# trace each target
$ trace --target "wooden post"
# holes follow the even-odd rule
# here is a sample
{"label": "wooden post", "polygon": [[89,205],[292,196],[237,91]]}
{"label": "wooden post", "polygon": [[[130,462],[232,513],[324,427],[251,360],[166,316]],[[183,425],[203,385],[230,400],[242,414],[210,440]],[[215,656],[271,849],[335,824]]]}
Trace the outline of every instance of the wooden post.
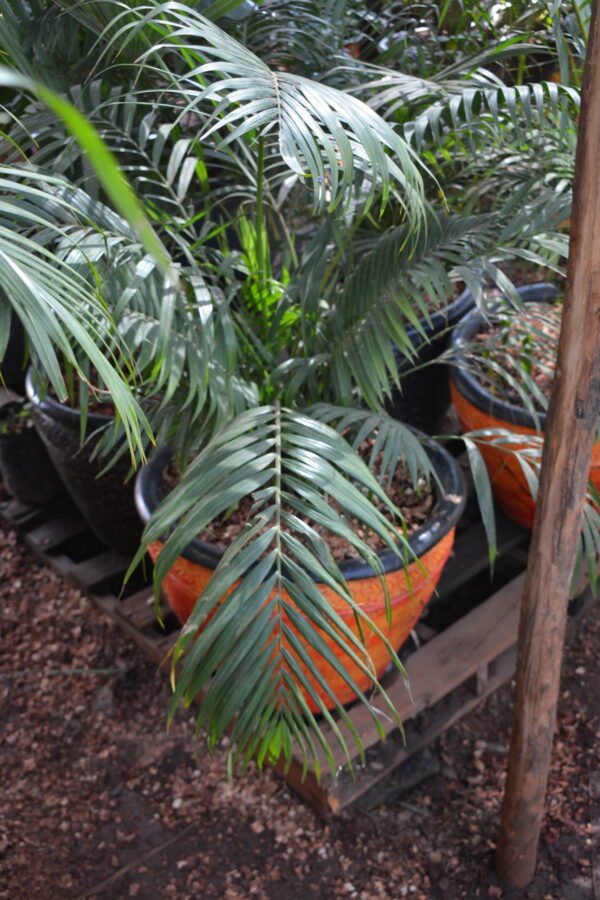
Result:
{"label": "wooden post", "polygon": [[567,610],[568,589],[575,558],[591,454],[600,407],[600,29],[598,19],[598,0],[594,0],[584,75],[576,164],[567,285],[556,373],[549,410],[536,513],[521,612],[513,725],[496,865],[500,876],[509,886],[523,888],[533,879],[554,734]]}

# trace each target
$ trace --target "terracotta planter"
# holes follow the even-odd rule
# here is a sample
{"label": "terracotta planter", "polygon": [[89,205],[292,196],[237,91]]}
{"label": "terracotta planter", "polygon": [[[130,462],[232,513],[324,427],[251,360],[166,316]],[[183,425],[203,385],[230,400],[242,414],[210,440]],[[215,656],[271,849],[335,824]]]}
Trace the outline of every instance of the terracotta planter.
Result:
{"label": "terracotta planter", "polygon": [[[380,554],[393,610],[391,628],[387,625],[383,590],[373,571],[360,560],[347,561],[341,565],[354,597],[397,649],[404,643],[432,595],[452,548],[456,523],[461,515],[464,503],[464,485],[462,475],[454,459],[433,441],[428,448],[445,495],[439,493],[430,521],[411,536],[410,544],[419,561],[412,562],[405,571],[394,554],[388,551]],[[173,611],[182,623],[187,620],[199,596],[206,586],[222,555],[215,547],[196,539],[190,544],[163,581],[163,590]],[[163,448],[139,474],[136,485],[136,501],[142,518],[146,523],[164,494],[162,474],[170,458],[170,451]],[[315,666],[345,705],[356,698],[339,676],[319,655],[309,651]],[[390,656],[383,642],[370,632],[366,637],[367,645],[377,676],[381,677],[390,661]],[[351,629],[356,632],[353,615],[345,603],[330,589],[324,586],[321,592],[336,609]],[[369,682],[348,658],[347,668],[363,690],[368,688]],[[160,542],[150,545],[150,554],[155,560],[163,546]],[[330,707],[332,703],[319,688],[319,694]],[[308,670],[308,677],[316,689],[316,682]],[[325,641],[332,647],[332,641],[323,635]]]}
{"label": "terracotta planter", "polygon": [[[464,431],[492,428],[501,428],[524,437],[523,443],[509,445],[512,450],[523,449],[531,446],[526,437],[539,433],[533,416],[522,408],[492,396],[466,368],[462,349],[481,329],[485,321],[478,312],[467,316],[456,328],[453,335],[452,344],[456,354],[456,362],[451,371],[451,387],[452,399]],[[531,528],[534,520],[535,505],[519,463],[513,454],[482,443],[480,447],[491,479],[495,500],[504,513],[524,527]],[[553,285],[541,284],[518,288],[524,302],[553,302],[559,294]],[[600,442],[594,445],[590,477],[596,486],[600,489]],[[538,417],[542,434],[546,424],[546,414],[540,413]]]}
{"label": "terracotta planter", "polygon": [[[448,348],[452,329],[476,305],[470,290],[465,290],[444,310],[433,313],[429,323],[421,322],[427,341],[412,325],[406,330],[417,352],[416,358],[410,362],[396,349],[395,353],[402,378],[402,392],[395,389],[386,407],[388,412],[395,418],[429,434],[435,433],[443,416],[450,405],[451,400],[448,384],[448,367],[433,362]],[[417,371],[410,372],[415,366],[424,366]]]}
{"label": "terracotta planter", "polygon": [[26,382],[27,396],[32,403],[35,425],[52,461],[72,499],[100,541],[125,554],[133,554],[139,546],[142,531],[136,511],[134,499],[134,482],[132,478],[126,481],[130,465],[129,456],[125,455],[104,474],[100,474],[105,467],[106,459],[91,458],[100,432],[111,425],[113,417],[95,413],[89,414],[87,420],[86,441],[82,447],[80,439],[81,419],[79,411],[60,403],[47,394],[41,400],[36,391],[29,371]]}

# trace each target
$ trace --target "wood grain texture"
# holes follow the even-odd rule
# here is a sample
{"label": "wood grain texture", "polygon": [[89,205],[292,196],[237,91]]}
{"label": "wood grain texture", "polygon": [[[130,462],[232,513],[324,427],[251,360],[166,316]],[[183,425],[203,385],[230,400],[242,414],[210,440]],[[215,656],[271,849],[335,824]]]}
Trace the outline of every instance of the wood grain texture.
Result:
{"label": "wood grain texture", "polygon": [[568,588],[575,557],[592,448],[600,406],[600,243],[597,238],[600,227],[600,192],[598,188],[598,158],[600,154],[600,32],[598,20],[598,0],[594,0],[584,79],[576,167],[567,286],[555,381],[551,397],[536,514],[520,620],[516,695],[506,791],[503,804],[496,866],[501,877],[510,886],[524,888],[533,878],[545,799],[554,732],[567,611]]}

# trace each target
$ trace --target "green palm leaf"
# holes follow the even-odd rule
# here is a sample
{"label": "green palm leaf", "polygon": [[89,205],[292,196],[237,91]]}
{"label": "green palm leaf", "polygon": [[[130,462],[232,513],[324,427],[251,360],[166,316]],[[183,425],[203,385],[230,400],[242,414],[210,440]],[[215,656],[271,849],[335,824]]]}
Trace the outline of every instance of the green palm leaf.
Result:
{"label": "green palm leaf", "polygon": [[[140,61],[151,74],[153,65],[158,75],[168,83],[168,96],[182,100],[180,120],[191,114],[199,116],[203,123],[198,136],[205,140],[218,131],[223,146],[241,137],[254,138],[257,133],[274,135],[280,155],[291,170],[308,182],[314,193],[316,207],[333,207],[347,198],[359,172],[367,185],[365,203],[369,205],[380,192],[385,203],[393,181],[399,188],[408,212],[417,220],[422,212],[422,180],[418,158],[387,123],[360,101],[329,87],[291,73],[272,70],[261,60],[214,24],[181,3],[173,2],[138,8],[137,22],[132,23],[130,10],[116,15],[110,30],[108,52],[125,47],[141,33],[157,35],[156,43],[140,57]],[[186,71],[172,75],[164,54],[177,57]]]}
{"label": "green palm leaf", "polygon": [[[69,242],[69,229],[78,218],[78,210],[61,196],[65,183],[32,170],[0,166],[0,289],[0,302],[6,322],[9,306],[23,325],[31,347],[59,398],[67,400],[67,392],[58,357],[57,350],[86,378],[80,362],[82,355],[95,367],[102,382],[110,392],[117,411],[117,417],[132,449],[144,450],[143,432],[149,433],[149,424],[126,384],[122,367],[132,366],[125,346],[119,340],[114,321],[98,290],[89,261],[86,276],[55,252],[61,241]],[[37,238],[28,236],[33,231]]]}
{"label": "green palm leaf", "polygon": [[[345,517],[355,516],[403,561],[412,556],[400,525],[393,524],[396,511],[374,476],[341,435],[318,420],[291,410],[268,406],[243,413],[215,436],[184,473],[180,483],[157,509],[146,528],[138,562],[149,543],[168,537],[154,567],[157,587],[186,546],[207,524],[249,496],[253,501],[251,519],[224,554],[175,646],[174,663],[180,662],[172,708],[203,693],[198,722],[209,724],[209,741],[212,745],[236,717],[234,758],[290,757],[293,740],[302,740],[318,766],[316,746],[327,747],[321,724],[313,717],[305,722],[309,700],[333,728],[343,747],[346,743],[321,697],[331,702],[360,749],[360,738],[328,682],[316,672],[308,650],[320,654],[367,707],[377,724],[380,702],[387,715],[395,715],[373,672],[363,643],[324,597],[314,579],[319,579],[343,599],[365,634],[375,627],[353,599],[342,574],[315,525],[351,543],[376,574],[383,572],[378,557],[351,529]],[[338,657],[341,653],[351,659],[369,682],[374,693],[371,699],[359,687]],[[367,493],[381,502],[384,513],[367,498]],[[325,642],[324,636],[333,642],[335,654]],[[391,647],[393,662],[400,664]],[[339,511],[330,503],[334,497]]]}
{"label": "green palm leaf", "polygon": [[514,288],[498,266],[500,260],[517,256],[546,266],[558,255],[567,255],[567,239],[551,230],[570,208],[570,195],[529,194],[532,185],[525,185],[498,211],[476,216],[440,216],[431,209],[426,228],[415,238],[408,226],[397,227],[362,245],[362,256],[336,297],[332,312],[315,349],[328,358],[323,367],[332,395],[346,403],[351,404],[356,387],[372,409],[381,406],[394,384],[402,386],[398,359],[391,349],[392,343],[409,362],[415,355],[415,339],[408,331],[409,326],[422,341],[427,339],[426,327],[433,309],[442,309],[454,299],[454,281],[463,280],[471,290],[480,306],[484,304],[482,282],[486,275],[513,298]]}

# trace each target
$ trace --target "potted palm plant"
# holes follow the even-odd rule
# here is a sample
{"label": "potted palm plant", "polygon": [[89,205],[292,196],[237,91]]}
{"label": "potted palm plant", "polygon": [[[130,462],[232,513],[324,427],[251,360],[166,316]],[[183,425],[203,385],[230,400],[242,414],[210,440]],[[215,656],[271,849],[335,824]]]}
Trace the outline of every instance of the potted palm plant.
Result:
{"label": "potted palm plant", "polygon": [[[507,302],[506,298],[499,300],[487,319],[476,313],[466,316],[452,334],[451,390],[454,404],[464,431],[481,432],[481,450],[488,469],[495,498],[505,513],[525,527],[532,528],[535,511],[535,501],[532,495],[532,472],[541,451],[541,437],[546,429],[546,411],[554,373],[560,328],[561,308],[558,289],[552,284],[537,284],[517,289],[523,305],[519,307]],[[594,446],[589,479],[596,488],[600,487],[600,442]]]}
{"label": "potted palm plant", "polygon": [[[419,229],[419,222],[443,219],[420,202],[413,156],[360,104],[327,87],[267,69],[199,17],[177,7],[167,22],[157,11],[162,42],[144,53],[164,78],[163,96],[179,106],[178,122],[193,114],[202,140],[218,132],[234,163],[242,159],[249,178],[236,224],[239,250],[209,248],[208,259],[177,235],[181,254],[179,285],[201,284],[207,292],[189,307],[201,344],[186,345],[187,363],[171,382],[171,399],[155,398],[162,415],[172,424],[186,418],[181,442],[170,440],[179,470],[172,492],[163,476],[167,458],[159,456],[139,481],[140,507],[148,521],[142,546],[154,555],[156,583],[164,585],[185,625],[173,655],[179,667],[174,705],[206,692],[200,712],[212,743],[233,721],[234,755],[287,756],[295,739],[311,754],[322,735],[315,711],[329,718],[330,707],[347,718],[342,704],[354,695],[378,718],[373,692],[387,706],[379,678],[388,659],[398,664],[397,646],[435,582],[450,546],[461,500],[455,468],[440,449],[425,453],[421,439],[381,412],[381,403],[399,377],[391,342],[413,353],[405,322],[419,321],[418,285],[430,244],[438,235],[434,227]],[[366,455],[383,482],[404,463],[412,479],[411,490],[426,491],[423,479],[432,481],[435,512],[422,524],[433,543],[423,545],[435,558],[418,560],[420,535],[397,509],[358,452],[370,441]],[[352,266],[351,235],[375,198],[385,198],[395,176],[394,201],[408,209],[409,221],[384,242],[390,265],[382,270],[380,245]],[[282,157],[296,169],[294,191],[304,194],[303,182],[312,185],[321,216],[299,245],[290,240],[289,229],[273,247],[274,223],[290,221],[280,200],[273,209],[274,185],[283,185]],[[224,532],[238,508],[246,506],[246,516],[226,549],[210,548],[203,534],[215,519]],[[363,565],[346,568],[333,557],[319,528],[347,540]],[[468,245],[469,227],[440,222],[450,258]],[[476,250],[463,268],[478,272],[483,222],[469,222]],[[395,598],[409,608],[400,638],[389,627]],[[429,289],[451,282],[435,252]],[[363,580],[374,607],[361,605],[352,582]],[[118,34],[138,35],[141,25],[127,21]],[[407,289],[388,287],[400,271],[406,278]],[[219,106],[204,120],[203,102],[214,99]],[[177,76],[170,77],[162,60],[166,51]],[[393,148],[402,170],[380,148]],[[498,241],[498,219],[486,223]],[[370,654],[376,644],[384,647],[383,658]],[[415,281],[405,276],[414,262]],[[144,98],[127,96],[129,105]]]}
{"label": "potted palm plant", "polygon": [[[328,709],[298,667],[307,646],[333,660],[321,633],[346,650],[370,688],[378,688],[377,674],[365,642],[365,629],[378,637],[398,664],[395,648],[376,623],[355,602],[336,563],[311,530],[310,518],[322,519],[347,538],[373,571],[387,613],[393,604],[385,579],[386,563],[344,521],[352,514],[376,535],[401,568],[417,557],[406,534],[392,522],[397,509],[346,438],[324,421],[335,408],[330,404],[322,415],[309,411],[311,397],[335,395],[334,380],[352,378],[350,365],[341,349],[330,372],[315,370],[315,341],[324,344],[322,298],[306,287],[303,303],[270,274],[265,220],[266,170],[283,157],[310,178],[319,207],[329,206],[330,215],[321,237],[392,189],[417,224],[423,217],[420,172],[404,143],[369,109],[336,91],[284,74],[277,78],[254,57],[205,20],[183,7],[176,7],[177,30],[156,13],[156,24],[167,29],[169,61],[180,51],[177,31],[182,28],[189,46],[182,57],[201,62],[203,72],[189,72],[182,117],[193,104],[197,116],[203,113],[210,133],[212,102],[222,88],[205,82],[216,62],[223,67],[238,66],[230,85],[235,88],[253,74],[264,99],[238,114],[236,105],[219,120],[226,137],[244,140],[257,151],[249,175],[255,193],[254,218],[239,221],[243,249],[240,257],[228,253],[194,256],[183,242],[187,236],[176,214],[164,231],[181,252],[163,283],[162,308],[157,324],[166,359],[155,356],[154,378],[144,399],[154,418],[179,425],[188,416],[182,446],[208,454],[220,447],[228,466],[240,459],[229,440],[240,427],[248,436],[247,452],[261,454],[254,460],[246,458],[251,480],[236,478],[236,492],[253,495],[257,477],[264,497],[269,479],[275,478],[276,525],[257,543],[245,532],[229,552],[244,544],[240,582],[245,596],[260,572],[264,572],[234,630],[242,638],[245,624],[252,628],[242,647],[271,621],[263,611],[255,622],[252,611],[274,579],[265,569],[262,547],[270,570],[275,561],[278,603],[284,604],[283,589],[294,594],[297,610],[286,654],[293,666],[273,685],[262,653],[253,662],[243,654],[254,673],[245,684],[265,680],[250,718],[238,716],[239,749],[265,755],[289,754],[292,739],[306,734],[307,690],[320,710]],[[417,438],[386,418],[360,409],[362,431],[375,434],[377,456],[383,454],[385,478],[394,474],[401,456],[405,457],[410,479],[433,470]],[[442,511],[432,523],[433,540],[439,534],[442,553],[426,579],[429,594],[450,548],[454,521],[460,509],[460,479],[455,473],[446,484],[439,471],[438,508]],[[148,321],[148,301],[144,291],[130,291],[119,317],[119,333],[128,351],[137,350],[136,370],[142,377],[146,367],[140,361],[148,342],[139,320]],[[328,264],[336,242],[311,238],[303,250],[304,265],[298,267],[296,285],[309,278],[316,252]],[[286,466],[299,454],[297,474],[306,487],[298,500],[305,510],[283,511],[281,485],[291,486]],[[350,609],[359,629],[354,633],[322,595],[309,587],[317,573]],[[182,95],[181,73],[162,88],[171,103]],[[163,576],[174,546],[168,540],[156,566]],[[225,677],[236,656],[228,651],[215,667]],[[354,685],[355,675],[334,660],[334,666],[346,684]],[[416,616],[425,596],[404,590]],[[220,564],[210,585],[214,590],[231,569]],[[133,34],[141,25],[128,14],[125,27],[116,32]],[[329,509],[330,477],[334,481],[339,513]],[[358,684],[355,691],[377,718],[376,707]],[[210,627],[222,627],[224,605],[215,611]],[[266,510],[261,508],[249,531],[261,530]],[[228,698],[232,713],[242,712],[235,690]],[[294,121],[301,110],[307,131],[299,135]],[[440,449],[433,451],[452,473],[454,465]],[[284,393],[298,397],[290,408],[283,406]],[[387,379],[379,372],[377,391],[387,390]],[[290,112],[283,114],[271,105],[273,96]],[[335,707],[343,709],[334,691],[325,688]],[[183,347],[186,365],[172,369]],[[306,523],[283,526],[282,515]],[[160,44],[150,59],[161,68]],[[298,528],[303,529],[305,543],[296,548]],[[160,517],[151,527],[164,533]],[[222,726],[215,719],[210,730],[216,734]],[[223,282],[222,270],[229,268],[229,282]],[[238,608],[233,601],[227,605],[230,614]],[[267,695],[275,688],[275,707]],[[345,168],[338,172],[337,154]],[[308,720],[321,733],[311,713]],[[309,385],[322,384],[318,394]],[[274,143],[269,132],[278,128]]]}
{"label": "potted palm plant", "polygon": [[[289,756],[296,740],[311,759],[323,736],[315,711],[330,721],[329,705],[348,721],[342,693],[313,664],[320,656],[377,720],[383,709],[394,715],[379,680],[382,664],[370,657],[370,635],[397,666],[397,637],[388,632],[395,593],[402,594],[414,617],[439,573],[460,507],[460,483],[447,456],[383,413],[380,407],[401,378],[391,344],[414,354],[406,323],[422,330],[418,289],[424,282],[434,294],[453,284],[447,269],[467,257],[466,273],[479,271],[481,221],[450,232],[448,256],[428,252],[438,224],[447,239],[445,212],[423,203],[423,173],[415,153],[390,125],[350,95],[286,71],[273,70],[207,19],[182,4],[152,5],[143,12],[110,4],[78,4],[77,13],[97,35],[101,53],[94,75],[106,64],[107,88],[95,82],[79,93],[81,104],[130,172],[142,204],[157,226],[152,230],[113,169],[109,154],[99,159],[99,185],[140,232],[145,245],[167,270],[142,253],[130,285],[107,303],[138,379],[148,419],[175,450],[180,482],[157,508],[143,500],[151,514],[140,553],[155,546],[157,582],[164,581],[207,524],[246,504],[247,519],[217,563],[182,632],[173,657],[180,667],[174,705],[207,691],[200,713],[212,745],[235,718],[232,753],[239,758]],[[343,538],[361,558],[384,618],[374,621],[355,599],[348,570],[334,558],[319,529]],[[223,237],[229,225],[214,212],[189,187],[231,167],[235,173],[237,246]],[[404,222],[358,263],[351,239],[365,218],[389,201],[403,211]],[[404,466],[412,493],[430,503],[432,515],[414,528],[390,492],[389,481]],[[72,144],[58,159],[60,172],[82,164]],[[436,563],[416,562],[427,531]],[[52,156],[51,144],[40,139],[44,124],[38,120],[39,164]],[[300,217],[283,214],[286,198],[299,201]],[[137,241],[114,224],[108,240]],[[145,287],[156,278],[163,289],[150,302]],[[346,622],[332,601],[334,595],[350,615]],[[497,241],[498,219],[487,222]],[[101,6],[108,19],[89,14]],[[300,223],[294,241],[289,222]],[[307,216],[311,202],[319,216]]]}

